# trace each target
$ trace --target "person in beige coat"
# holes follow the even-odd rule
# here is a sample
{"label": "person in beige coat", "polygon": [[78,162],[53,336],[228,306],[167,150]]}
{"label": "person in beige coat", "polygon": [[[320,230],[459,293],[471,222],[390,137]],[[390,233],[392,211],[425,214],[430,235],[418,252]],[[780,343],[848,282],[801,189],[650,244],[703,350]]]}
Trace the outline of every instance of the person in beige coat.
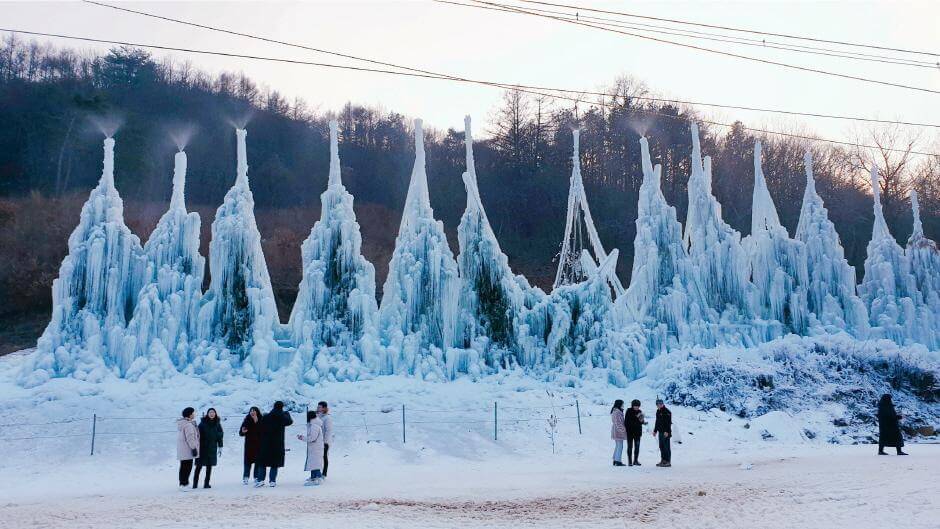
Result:
{"label": "person in beige coat", "polygon": [[306,442],[306,459],[305,470],[310,472],[310,478],[304,481],[305,486],[313,486],[320,485],[323,481],[322,476],[324,449],[324,435],[323,422],[318,416],[316,411],[307,411],[307,431],[306,435],[297,435],[298,439]]}
{"label": "person in beige coat", "polygon": [[195,417],[195,409],[191,407],[186,407],[182,412],[182,418],[177,420],[177,427],[178,431],[177,440],[177,457],[180,462],[179,471],[179,486],[181,491],[187,491],[191,472],[192,472],[194,459],[199,458],[200,436],[199,431],[194,421]]}
{"label": "person in beige coat", "polygon": [[616,399],[611,410],[611,437],[615,443],[615,447],[613,455],[613,466],[624,466],[622,459],[623,443],[627,438],[627,433],[624,420],[623,400]]}

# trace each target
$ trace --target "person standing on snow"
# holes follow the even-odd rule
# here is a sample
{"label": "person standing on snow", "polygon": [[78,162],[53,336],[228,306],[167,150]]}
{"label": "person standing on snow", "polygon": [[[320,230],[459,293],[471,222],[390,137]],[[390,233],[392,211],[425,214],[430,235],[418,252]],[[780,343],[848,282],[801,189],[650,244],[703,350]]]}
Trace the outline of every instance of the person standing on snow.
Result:
{"label": "person standing on snow", "polygon": [[177,455],[180,462],[179,469],[179,487],[181,491],[187,491],[188,489],[190,475],[192,471],[194,459],[199,456],[200,440],[200,436],[199,431],[194,422],[195,416],[195,409],[191,407],[186,407],[182,412],[182,418],[177,420],[178,435],[177,436]]}
{"label": "person standing on snow", "polygon": [[221,420],[214,408],[209,408],[199,424],[199,454],[194,464],[196,464],[193,483],[193,489],[197,489],[201,468],[206,467],[206,473],[203,487],[207,489],[211,488],[210,484],[212,468],[217,465],[223,442],[223,430],[221,426]]}
{"label": "person standing on snow", "polygon": [[631,403],[631,407],[625,411],[625,424],[627,443],[628,466],[641,466],[638,459],[643,428],[646,423],[644,415],[640,408],[641,404],[639,400],[634,399]]}
{"label": "person standing on snow", "polygon": [[258,454],[260,449],[261,427],[261,413],[258,407],[252,406],[248,414],[244,419],[239,430],[239,435],[244,438],[244,455],[243,484],[248,485],[253,463],[256,471],[257,467]]}
{"label": "person standing on snow", "polygon": [[322,422],[324,447],[323,452],[322,478],[326,479],[329,464],[328,453],[333,440],[333,433],[334,431],[332,418],[329,414],[329,407],[327,401],[319,401],[317,408],[317,416]]}
{"label": "person standing on snow", "polygon": [[305,480],[304,486],[315,486],[319,485],[323,482],[322,475],[322,470],[325,469],[324,463],[325,445],[324,423],[318,416],[317,411],[307,411],[307,428],[306,435],[297,435],[298,440],[306,441],[306,456],[305,471],[310,472],[310,477]]}
{"label": "person standing on snow", "polygon": [[902,416],[897,414],[890,394],[883,394],[879,402],[877,415],[879,424],[879,448],[878,455],[887,455],[884,451],[884,447],[895,447],[898,455],[909,455],[902,451],[904,442],[900,429],[899,422]]}
{"label": "person standing on snow", "polygon": [[663,400],[657,398],[656,403],[657,410],[656,415],[656,419],[653,432],[654,437],[658,435],[659,447],[661,454],[661,462],[656,465],[658,467],[671,467],[671,452],[670,439],[672,434],[671,429],[671,412],[664,404]]}
{"label": "person standing on snow", "polygon": [[627,438],[627,431],[625,425],[625,420],[623,408],[624,400],[616,399],[611,410],[611,437],[615,443],[615,447],[613,455],[613,466],[624,466],[622,459],[623,443]]}
{"label": "person standing on snow", "polygon": [[278,469],[284,466],[285,456],[285,428],[293,424],[290,414],[284,410],[284,405],[283,401],[277,401],[270,412],[263,416],[261,423],[261,439],[259,453],[259,458],[256,464],[255,487],[263,487],[267,469],[270,468],[269,485],[275,488]]}

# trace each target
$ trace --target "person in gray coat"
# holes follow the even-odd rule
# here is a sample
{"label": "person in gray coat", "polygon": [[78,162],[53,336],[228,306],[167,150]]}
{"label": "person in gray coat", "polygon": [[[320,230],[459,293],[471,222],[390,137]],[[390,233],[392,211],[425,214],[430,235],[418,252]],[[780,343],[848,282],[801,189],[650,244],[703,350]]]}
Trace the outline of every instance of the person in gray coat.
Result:
{"label": "person in gray coat", "polygon": [[322,476],[324,449],[324,424],[315,411],[307,411],[307,428],[306,435],[297,435],[298,439],[306,442],[306,456],[305,471],[310,472],[310,477],[304,483],[305,486],[313,486],[320,485],[323,481]]}
{"label": "person in gray coat", "polygon": [[627,438],[627,433],[624,420],[623,400],[616,399],[611,410],[611,437],[615,443],[615,447],[613,455],[613,466],[624,466],[622,459],[623,443]]}
{"label": "person in gray coat", "polygon": [[180,462],[179,471],[179,486],[181,491],[187,491],[191,472],[192,472],[194,459],[199,456],[200,440],[199,431],[194,421],[195,417],[195,409],[191,407],[186,407],[182,412],[182,418],[177,420],[177,427],[178,431],[177,440],[177,457]]}

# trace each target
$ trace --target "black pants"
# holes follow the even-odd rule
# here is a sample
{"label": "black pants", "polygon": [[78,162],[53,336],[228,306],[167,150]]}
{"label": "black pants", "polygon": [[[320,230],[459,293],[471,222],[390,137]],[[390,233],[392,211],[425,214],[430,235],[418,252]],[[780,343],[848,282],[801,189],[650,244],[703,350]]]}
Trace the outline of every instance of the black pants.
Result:
{"label": "black pants", "polygon": [[329,444],[324,444],[323,466],[322,471],[322,476],[326,478],[329,464],[328,455],[329,448]]}
{"label": "black pants", "polygon": [[179,486],[185,486],[189,485],[189,478],[193,468],[193,459],[186,460],[181,460],[179,467]]}
{"label": "black pants", "polygon": [[659,432],[658,437],[659,447],[661,454],[661,461],[667,463],[671,463],[671,433],[668,437],[665,432]]}
{"label": "black pants", "polygon": [[628,431],[627,438],[627,453],[628,463],[638,462],[638,458],[640,449],[640,442],[642,435],[642,433],[635,434]]}
{"label": "black pants", "polygon": [[[193,482],[193,488],[197,488],[200,474],[203,465],[196,464]],[[205,486],[209,486],[211,477],[212,470],[212,466],[205,466],[206,471],[204,485]]]}

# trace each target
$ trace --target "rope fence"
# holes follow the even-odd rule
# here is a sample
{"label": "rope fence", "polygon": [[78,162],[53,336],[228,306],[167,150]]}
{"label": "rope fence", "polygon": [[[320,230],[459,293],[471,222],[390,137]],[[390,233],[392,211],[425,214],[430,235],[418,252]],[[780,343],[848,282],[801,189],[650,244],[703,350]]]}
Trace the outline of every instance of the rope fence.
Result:
{"label": "rope fence", "polygon": [[[472,426],[492,425],[492,439],[498,442],[501,425],[510,425],[543,422],[554,436],[561,421],[576,421],[578,434],[582,433],[581,419],[601,416],[602,415],[582,414],[579,401],[549,406],[501,406],[495,401],[491,410],[479,409],[409,409],[404,405],[376,410],[340,410],[330,413],[336,420],[335,429],[347,431],[364,431],[371,435],[370,429],[395,426],[399,427],[402,444],[406,444],[409,427],[422,425],[451,427],[455,425]],[[0,437],[0,443],[6,442],[86,437],[90,444],[90,455],[95,455],[95,442],[102,437],[123,437],[176,434],[177,430],[148,429],[139,431],[126,431],[127,421],[144,421],[152,425],[151,421],[174,422],[180,417],[110,416],[101,416],[94,414],[88,418],[72,418],[42,422],[16,422],[0,425],[0,431],[5,431],[9,428],[18,428],[72,425],[85,428],[83,432],[65,432],[53,435],[16,435],[8,437]],[[392,416],[401,416],[395,421],[371,422],[366,417],[377,413]],[[531,412],[538,415],[533,417],[513,417],[512,413]],[[222,417],[223,423],[241,422],[241,417]],[[226,428],[228,436],[238,437],[240,428]],[[458,416],[437,419],[442,412]],[[107,428],[109,424],[118,428]]]}

